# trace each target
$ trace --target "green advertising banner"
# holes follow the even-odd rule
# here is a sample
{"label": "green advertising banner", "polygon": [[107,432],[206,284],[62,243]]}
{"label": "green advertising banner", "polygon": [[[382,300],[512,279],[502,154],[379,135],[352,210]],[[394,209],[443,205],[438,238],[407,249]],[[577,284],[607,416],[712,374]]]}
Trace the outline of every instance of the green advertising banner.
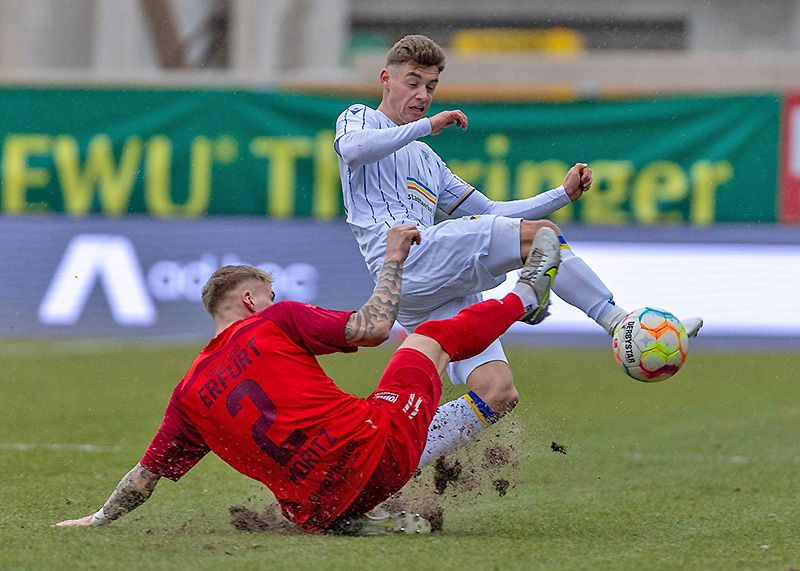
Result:
{"label": "green advertising banner", "polygon": [[[337,159],[332,146],[337,115],[354,101],[345,98],[272,92],[213,90],[63,89],[0,89],[0,212],[8,216],[66,212],[70,216],[144,214],[164,218],[222,215],[335,218],[343,215]],[[493,199],[504,200],[530,196],[559,184],[569,166],[578,161],[592,164],[595,186],[580,200],[552,216],[558,222],[578,221],[590,224],[756,222],[776,222],[779,114],[780,100],[777,95],[757,95],[551,102],[439,104],[432,111],[459,107],[469,116],[470,128],[466,133],[452,129],[427,141],[454,171]]]}

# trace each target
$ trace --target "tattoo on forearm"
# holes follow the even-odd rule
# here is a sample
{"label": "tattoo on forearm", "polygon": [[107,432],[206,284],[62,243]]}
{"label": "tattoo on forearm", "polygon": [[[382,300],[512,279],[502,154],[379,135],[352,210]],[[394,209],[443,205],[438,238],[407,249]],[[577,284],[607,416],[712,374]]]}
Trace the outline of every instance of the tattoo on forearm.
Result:
{"label": "tattoo on forearm", "polygon": [[110,522],[125,515],[146,501],[150,496],[159,478],[138,463],[120,482],[103,507],[103,514]]}
{"label": "tattoo on forearm", "polygon": [[364,340],[371,340],[376,329],[383,325],[391,326],[397,316],[402,282],[402,261],[388,261],[385,262],[372,295],[359,311],[352,315],[346,324],[345,333],[345,339],[350,345],[355,345]]}

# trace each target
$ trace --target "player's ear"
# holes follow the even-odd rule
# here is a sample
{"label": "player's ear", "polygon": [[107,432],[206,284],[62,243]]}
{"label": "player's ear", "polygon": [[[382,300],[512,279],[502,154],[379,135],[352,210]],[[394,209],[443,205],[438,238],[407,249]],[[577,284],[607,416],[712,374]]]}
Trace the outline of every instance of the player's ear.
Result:
{"label": "player's ear", "polygon": [[390,78],[390,72],[387,68],[383,68],[380,73],[379,75],[380,81],[383,86],[387,86]]}
{"label": "player's ear", "polygon": [[244,289],[241,295],[241,299],[246,309],[252,313],[255,312],[255,303],[253,298],[252,293],[249,289]]}

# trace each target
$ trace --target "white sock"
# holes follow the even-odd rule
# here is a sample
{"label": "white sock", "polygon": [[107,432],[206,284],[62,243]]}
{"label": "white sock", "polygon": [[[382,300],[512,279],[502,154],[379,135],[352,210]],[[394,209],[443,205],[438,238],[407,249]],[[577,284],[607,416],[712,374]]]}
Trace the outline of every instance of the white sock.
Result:
{"label": "white sock", "polygon": [[627,312],[614,304],[612,294],[603,282],[585,262],[574,254],[562,236],[561,264],[555,281],[552,288],[553,292],[566,302],[580,309],[607,331],[621,319]]}
{"label": "white sock", "polygon": [[608,301],[602,308],[596,319],[596,322],[605,328],[608,333],[613,335],[614,330],[623,318],[627,315],[627,311],[615,305],[613,301]]}
{"label": "white sock", "polygon": [[512,291],[514,293],[519,297],[522,302],[525,312],[539,304],[534,291],[531,287],[523,283],[518,282],[514,287]]}
{"label": "white sock", "polygon": [[438,408],[431,423],[425,448],[420,459],[419,468],[423,468],[431,464],[439,457],[449,453],[470,442],[477,433],[497,421],[499,417],[492,412],[479,397],[471,391],[465,395],[442,405]]}

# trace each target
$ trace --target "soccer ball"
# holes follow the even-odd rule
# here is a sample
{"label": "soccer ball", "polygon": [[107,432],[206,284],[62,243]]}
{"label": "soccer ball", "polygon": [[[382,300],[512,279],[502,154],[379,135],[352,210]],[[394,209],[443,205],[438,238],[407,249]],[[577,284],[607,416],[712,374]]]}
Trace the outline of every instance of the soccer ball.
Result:
{"label": "soccer ball", "polygon": [[687,356],[689,344],[686,331],[682,323],[670,312],[658,308],[644,307],[633,311],[626,315],[615,329],[612,342],[613,352],[616,360],[627,374],[634,379],[645,382],[655,382],[662,381],[674,375],[684,363]]}

